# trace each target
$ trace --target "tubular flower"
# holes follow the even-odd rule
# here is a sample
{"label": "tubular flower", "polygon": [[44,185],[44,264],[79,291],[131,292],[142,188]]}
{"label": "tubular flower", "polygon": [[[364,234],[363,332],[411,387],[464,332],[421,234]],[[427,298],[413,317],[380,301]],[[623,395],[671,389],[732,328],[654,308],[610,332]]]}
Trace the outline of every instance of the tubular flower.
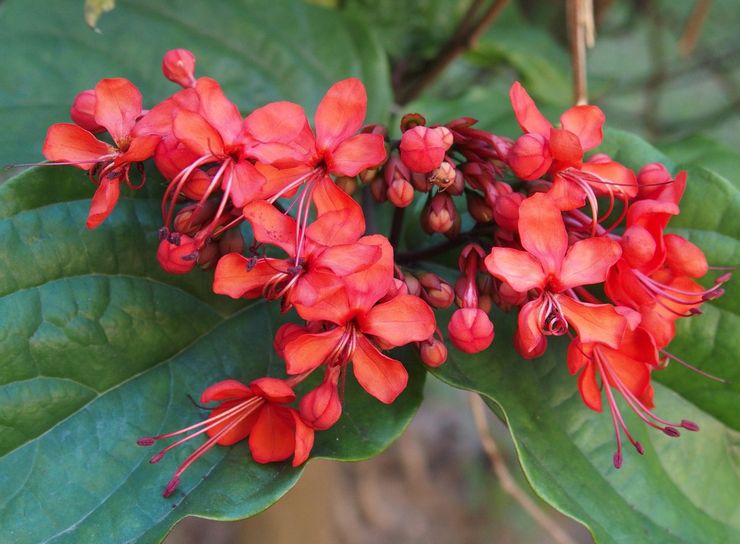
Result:
{"label": "tubular flower", "polygon": [[[567,359],[569,371],[573,374],[580,372],[578,379],[578,387],[583,401],[590,409],[602,412],[602,390],[605,392],[614,428],[617,448],[613,458],[614,467],[620,468],[623,462],[621,435],[624,434],[640,455],[644,453],[644,447],[632,437],[616,403],[614,392],[618,392],[624,399],[629,407],[648,425],[659,430],[672,437],[679,436],[678,426],[691,431],[698,431],[698,426],[691,421],[669,422],[653,413],[653,390],[649,380],[652,370],[658,368],[658,351],[651,335],[642,327],[632,328],[628,327],[617,350],[598,342],[585,343],[575,340],[569,346]],[[600,376],[601,386],[596,381]]]}
{"label": "tubular flower", "polygon": [[[120,195],[120,183],[124,182],[133,189],[138,187],[133,186],[130,177],[130,169],[132,164],[141,162],[151,157],[159,141],[159,135],[137,133],[137,121],[142,113],[142,96],[132,83],[122,78],[102,79],[96,86],[92,98],[89,94],[78,96],[73,107],[73,118],[83,124],[85,128],[76,124],[60,123],[52,125],[48,130],[43,149],[44,156],[50,161],[75,166],[87,171],[90,178],[98,187],[93,197],[87,223],[89,230],[97,227],[110,215]],[[98,132],[102,126],[111,136],[116,145],[111,145],[96,138],[90,130]],[[140,175],[144,178],[143,168],[139,168]],[[90,120],[90,112],[94,112]]]}
{"label": "tubular flower", "polygon": [[186,436],[169,445],[152,457],[149,463],[157,463],[172,449],[199,435],[206,434],[207,440],[192,453],[178,468],[162,494],[166,497],[170,496],[179,485],[182,474],[201,456],[215,445],[230,446],[248,438],[248,444],[254,460],[260,463],[280,461],[293,457],[292,466],[298,466],[306,461],[313,446],[314,431],[302,420],[298,410],[284,405],[294,402],[296,396],[292,387],[304,377],[297,376],[287,380],[265,377],[253,381],[247,386],[235,380],[225,380],[210,386],[201,395],[201,403],[217,402],[206,420],[180,430],[162,435],[140,439],[137,444],[149,447],[157,441],[185,434]]}
{"label": "tubular flower", "polygon": [[540,112],[532,99],[520,83],[515,81],[510,90],[511,103],[518,122],[525,134],[516,140],[506,156],[507,163],[517,176],[525,180],[535,180],[549,173],[553,176],[550,197],[562,211],[582,207],[588,199],[596,220],[596,195],[619,196],[624,199],[636,197],[638,186],[633,172],[622,165],[609,159],[584,161],[584,152],[596,147],[602,143],[602,128],[606,117],[598,107],[590,105],[575,106],[565,111],[560,118],[561,128],[555,128]]}
{"label": "tubular flower", "polygon": [[565,335],[570,325],[576,330],[582,342],[601,342],[614,348],[618,346],[625,328],[625,320],[611,305],[583,303],[574,297],[573,288],[603,282],[610,268],[620,259],[621,251],[618,242],[602,237],[587,238],[568,247],[568,237],[560,211],[542,194],[536,194],[523,202],[519,211],[518,229],[524,251],[508,248],[494,247],[485,260],[486,267],[493,276],[508,283],[514,290],[521,292],[535,291],[535,298],[521,308],[518,319],[517,346],[523,357],[530,358],[541,354],[545,340],[544,335]]}

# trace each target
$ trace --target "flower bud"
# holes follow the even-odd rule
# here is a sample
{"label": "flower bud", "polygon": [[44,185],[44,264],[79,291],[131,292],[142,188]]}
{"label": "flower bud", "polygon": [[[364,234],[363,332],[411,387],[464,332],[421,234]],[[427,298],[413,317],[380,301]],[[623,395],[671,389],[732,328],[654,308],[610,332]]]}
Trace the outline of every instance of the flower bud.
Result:
{"label": "flower bud", "polygon": [[335,424],[341,416],[342,410],[341,402],[339,397],[338,384],[341,369],[339,365],[327,369],[323,382],[315,389],[306,394],[300,401],[299,406],[301,417],[308,425],[317,430],[326,430]]}
{"label": "flower bud", "polygon": [[704,276],[708,270],[708,264],[705,256],[702,250],[693,243],[678,235],[672,234],[665,234],[664,239],[666,247],[666,262],[672,273],[678,276],[684,275],[697,278]]}
{"label": "flower bud", "polygon": [[466,194],[466,202],[468,211],[475,221],[479,223],[490,223],[493,219],[493,210],[481,195],[472,191],[468,191]]}
{"label": "flower bud", "polygon": [[184,274],[192,270],[196,263],[198,256],[196,245],[192,238],[184,234],[175,232],[161,239],[156,255],[159,263],[163,270],[172,274]]}
{"label": "flower bud", "polygon": [[649,262],[655,254],[656,248],[656,241],[652,234],[646,229],[640,225],[633,225],[625,230],[621,240],[622,250],[622,255],[632,268],[639,268]]}
{"label": "flower bud", "polygon": [[70,109],[70,116],[74,123],[86,130],[93,133],[97,133],[104,132],[106,129],[95,121],[96,97],[94,89],[84,90],[77,94]]}
{"label": "flower bud", "polygon": [[204,171],[200,169],[196,169],[189,177],[183,186],[182,189],[183,194],[189,199],[198,201],[206,192],[212,180],[212,177]]}
{"label": "flower bud", "polygon": [[378,177],[378,168],[369,168],[362,171],[358,174],[359,179],[362,184],[368,184],[373,182],[376,177]]}
{"label": "flower bud", "polygon": [[466,353],[477,353],[483,351],[491,345],[494,337],[494,328],[493,324],[487,315],[481,310],[477,308],[460,308],[454,312],[448,325],[448,333],[453,344],[460,350]]}
{"label": "flower bud", "polygon": [[520,193],[511,193],[506,195],[501,195],[497,198],[493,210],[494,220],[498,226],[505,230],[512,232],[517,232],[518,228],[519,210],[520,205],[526,198]]}
{"label": "flower bud", "polygon": [[408,206],[413,202],[414,196],[414,187],[406,180],[397,176],[388,186],[387,197],[390,202],[395,206],[399,208],[404,208]]}
{"label": "flower bud", "polygon": [[343,191],[349,195],[351,195],[356,191],[357,187],[357,178],[353,176],[338,176],[335,181],[337,186],[340,187]]}
{"label": "flower bud", "polygon": [[425,231],[430,234],[435,232],[442,233],[446,233],[452,230],[455,225],[455,220],[459,218],[453,201],[450,195],[443,193],[437,193],[429,202],[422,213],[422,226]]}
{"label": "flower bud", "polygon": [[218,243],[218,247],[220,255],[225,255],[229,253],[240,253],[244,250],[245,242],[243,236],[238,228],[231,228],[224,233]]}
{"label": "flower bud", "polygon": [[639,198],[644,199],[649,199],[656,198],[660,192],[664,189],[666,184],[670,183],[672,179],[671,175],[663,164],[655,162],[645,165],[640,169],[637,175],[637,179],[639,190]]}
{"label": "flower bud", "polygon": [[416,190],[422,192],[429,192],[433,185],[429,182],[426,174],[412,172],[410,180],[415,189]]}
{"label": "flower bud", "polygon": [[444,343],[435,336],[434,335],[426,340],[418,343],[419,354],[421,359],[424,364],[432,368],[436,368],[442,365],[446,361],[448,353],[447,349]]}
{"label": "flower bud", "polygon": [[401,160],[414,172],[427,173],[441,165],[446,152],[450,147],[455,139],[447,127],[436,127],[430,128],[423,126],[418,126],[405,132],[402,137],[400,145]]}
{"label": "flower bud", "polygon": [[274,335],[273,346],[275,351],[279,357],[284,358],[284,347],[292,340],[305,333],[305,329],[299,325],[294,323],[285,323],[278,328]]}
{"label": "flower bud", "polygon": [[450,306],[454,300],[455,294],[451,285],[443,280],[436,274],[429,272],[425,272],[419,276],[418,280],[421,286],[421,296],[428,304],[436,308],[446,308]]}
{"label": "flower bud", "polygon": [[428,178],[429,183],[437,186],[442,190],[446,189],[455,182],[456,172],[453,165],[446,161],[443,161],[441,165],[432,171]]}
{"label": "flower bud", "polygon": [[221,256],[217,242],[210,240],[204,243],[198,252],[197,259],[197,264],[204,270],[208,270],[215,267]]}
{"label": "flower bud", "polygon": [[552,155],[547,141],[541,134],[529,133],[519,137],[509,151],[506,157],[506,162],[515,174],[520,178],[526,180],[533,180],[539,178],[547,172],[552,163]]}
{"label": "flower bud", "polygon": [[493,299],[498,306],[504,311],[508,311],[514,307],[523,305],[527,300],[527,294],[515,290],[506,282],[499,282],[498,286],[493,293]]}
{"label": "flower bud", "polygon": [[384,203],[387,199],[387,190],[388,188],[386,183],[382,176],[376,176],[370,183],[370,191],[373,198],[377,203]]}
{"label": "flower bud", "polygon": [[404,281],[407,287],[408,293],[415,296],[421,296],[422,288],[420,281],[416,277],[409,273],[404,273]]}
{"label": "flower bud", "polygon": [[185,49],[175,49],[167,52],[162,59],[162,70],[165,77],[171,81],[178,84],[184,88],[195,87],[195,79],[194,75],[195,69],[195,57],[191,52]]}
{"label": "flower bud", "polygon": [[405,132],[418,126],[426,126],[426,120],[424,116],[418,113],[406,113],[402,118],[400,124],[401,131]]}

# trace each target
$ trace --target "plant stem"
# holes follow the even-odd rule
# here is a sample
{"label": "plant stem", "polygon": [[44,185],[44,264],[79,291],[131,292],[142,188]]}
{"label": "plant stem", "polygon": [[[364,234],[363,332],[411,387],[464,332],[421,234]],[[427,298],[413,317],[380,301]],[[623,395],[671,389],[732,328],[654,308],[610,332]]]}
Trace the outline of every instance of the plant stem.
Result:
{"label": "plant stem", "polygon": [[390,243],[394,250],[396,250],[402,233],[403,228],[403,224],[405,213],[406,208],[402,208],[396,207],[394,210],[389,238]]}
{"label": "plant stem", "polygon": [[682,55],[686,57],[690,56],[696,48],[701,31],[710,9],[712,0],[697,0],[691,13],[686,23],[679,41],[679,50]]}
{"label": "plant stem", "polygon": [[435,57],[426,62],[416,73],[416,77],[406,86],[400,89],[397,98],[398,103],[403,105],[417,98],[456,58],[467,50],[475,46],[476,42],[489,25],[495,20],[509,0],[493,0],[487,9],[475,23],[472,22],[482,3],[481,0],[473,0],[471,4],[454,33],[442,47]]}
{"label": "plant stem", "polygon": [[566,0],[566,13],[571,54],[571,61],[573,74],[574,96],[574,102],[578,105],[587,104],[587,93],[586,48],[594,46],[595,36],[592,0]]}
{"label": "plant stem", "polygon": [[475,240],[479,234],[483,234],[490,230],[494,226],[490,225],[476,225],[469,231],[460,233],[455,237],[439,244],[415,251],[400,253],[395,256],[395,261],[399,264],[408,264],[431,258],[444,253],[449,250],[468,242]]}
{"label": "plant stem", "polygon": [[468,396],[472,414],[482,446],[500,483],[502,489],[512,497],[548,534],[551,539],[560,544],[575,544],[575,540],[558,525],[553,519],[540,509],[537,505],[517,483],[509,470],[489,429],[486,417],[486,408],[484,402],[477,394],[470,392]]}

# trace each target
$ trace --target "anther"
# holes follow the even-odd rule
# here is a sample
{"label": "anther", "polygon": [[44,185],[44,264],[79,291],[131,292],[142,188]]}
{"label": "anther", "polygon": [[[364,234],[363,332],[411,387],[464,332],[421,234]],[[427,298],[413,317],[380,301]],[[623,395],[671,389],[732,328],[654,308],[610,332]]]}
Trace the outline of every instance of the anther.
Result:
{"label": "anther", "polygon": [[682,419],[681,423],[681,427],[690,431],[695,432],[699,431],[699,426],[695,423],[689,420]]}
{"label": "anther", "polygon": [[613,457],[613,462],[614,466],[616,469],[620,469],[622,465],[622,460],[623,462],[622,456],[620,452],[616,452]]}
{"label": "anther", "polygon": [[166,452],[165,451],[161,451],[156,454],[150,458],[149,463],[151,464],[155,464],[159,462],[164,456]]}
{"label": "anther", "polygon": [[680,432],[675,428],[670,426],[665,426],[662,430],[665,434],[671,437],[678,437],[680,436]]}
{"label": "anther", "polygon": [[252,270],[256,267],[258,261],[257,257],[253,256],[252,256],[248,258],[247,259],[246,269],[248,272]]}
{"label": "anther", "polygon": [[178,486],[180,482],[180,478],[178,476],[174,476],[167,485],[163,493],[163,497],[167,498],[173,493]]}
{"label": "anther", "polygon": [[642,445],[639,441],[635,441],[634,444],[634,446],[637,451],[640,455],[644,455],[645,451],[644,447]]}
{"label": "anther", "polygon": [[159,240],[160,242],[168,238],[170,233],[169,229],[167,227],[163,227],[159,229],[158,234]]}
{"label": "anther", "polygon": [[137,439],[137,444],[140,446],[152,446],[155,442],[154,438],[149,437],[145,437],[138,440]]}

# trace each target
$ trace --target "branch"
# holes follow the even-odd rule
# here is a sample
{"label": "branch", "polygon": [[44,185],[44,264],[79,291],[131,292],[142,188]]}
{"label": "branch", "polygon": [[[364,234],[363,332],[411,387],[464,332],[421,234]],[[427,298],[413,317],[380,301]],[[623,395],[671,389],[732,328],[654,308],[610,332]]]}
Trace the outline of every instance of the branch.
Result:
{"label": "branch", "polygon": [[575,544],[575,540],[566,532],[551,518],[537,506],[535,502],[519,487],[508,468],[488,427],[486,416],[486,408],[483,400],[477,394],[470,392],[468,396],[472,413],[482,446],[490,462],[503,490],[516,500],[519,504],[548,534],[557,544]]}
{"label": "branch", "polygon": [[711,0],[697,0],[684,28],[679,41],[679,51],[685,57],[691,56],[696,47],[701,31],[710,9],[711,5]]}
{"label": "branch", "polygon": [[444,253],[449,250],[476,239],[478,235],[491,231],[494,225],[477,225],[471,229],[441,243],[419,250],[402,253],[398,253],[395,258],[397,264],[404,265],[431,258]]}
{"label": "branch", "polygon": [[495,20],[509,0],[494,0],[476,23],[470,23],[481,5],[481,0],[473,0],[457,29],[450,38],[442,47],[436,56],[423,64],[417,73],[417,77],[405,88],[401,89],[397,98],[399,104],[403,105],[415,99],[460,55],[475,45],[482,34],[491,23]]}
{"label": "branch", "polygon": [[571,55],[571,60],[573,73],[574,95],[574,101],[576,105],[587,104],[587,94],[586,47],[593,47],[595,40],[595,34],[593,10],[593,0],[566,0],[566,13]]}

